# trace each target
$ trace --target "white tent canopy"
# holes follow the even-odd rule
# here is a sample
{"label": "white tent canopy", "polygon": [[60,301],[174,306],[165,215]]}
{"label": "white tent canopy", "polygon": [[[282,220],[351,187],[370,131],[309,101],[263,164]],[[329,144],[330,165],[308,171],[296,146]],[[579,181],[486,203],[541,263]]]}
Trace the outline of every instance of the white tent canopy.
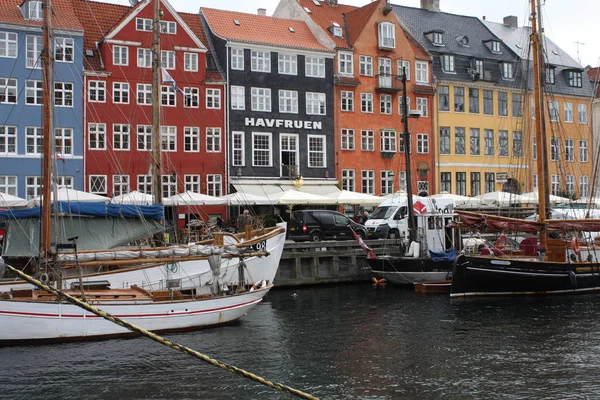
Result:
{"label": "white tent canopy", "polygon": [[27,200],[18,197],[3,193],[0,192],[0,208],[23,207],[27,206]]}
{"label": "white tent canopy", "polygon": [[219,197],[211,196],[190,191],[187,191],[182,193],[172,196],[165,198],[163,202],[165,206],[185,206],[208,205],[221,205],[226,204],[226,200]]}
{"label": "white tent canopy", "polygon": [[441,193],[430,196],[431,197],[437,199],[445,199],[452,200],[457,204],[468,202],[471,198],[466,196],[458,195],[447,192],[441,192]]}
{"label": "white tent canopy", "polygon": [[[382,199],[392,199],[396,198],[405,197],[407,196],[407,193],[404,191],[398,191],[393,193],[381,196]],[[415,195],[414,193],[413,195]]]}
{"label": "white tent canopy", "polygon": [[154,196],[146,194],[138,191],[133,191],[126,194],[115,196],[111,201],[111,203],[118,204],[124,204],[145,205],[150,205],[154,204],[153,197]]}
{"label": "white tent canopy", "polygon": [[[538,191],[530,192],[521,195],[522,201],[523,203],[534,204],[538,204],[539,200]],[[550,204],[565,204],[570,202],[570,199],[554,195],[550,195]]]}
{"label": "white tent canopy", "polygon": [[493,203],[501,205],[508,205],[522,202],[521,196],[513,193],[499,191],[495,191],[472,197],[464,203],[471,204],[478,204],[483,203],[488,204]]}
{"label": "white tent canopy", "polygon": [[276,204],[281,205],[321,205],[336,204],[336,200],[326,197],[299,191],[295,189],[289,189],[269,196],[269,199],[276,200]]}
{"label": "white tent canopy", "polygon": [[[108,202],[111,200],[109,198],[86,192],[76,190],[65,187],[59,187],[56,191],[52,191],[51,197],[51,201],[78,202]],[[41,206],[42,196],[38,196],[28,202],[28,206],[32,207]]]}
{"label": "white tent canopy", "polygon": [[380,197],[346,190],[343,190],[324,195],[326,197],[335,200],[335,204],[348,204],[370,206],[376,206],[380,204],[384,199]]}
{"label": "white tent canopy", "polygon": [[276,203],[276,200],[272,200],[266,197],[248,193],[241,192],[238,192],[219,197],[224,200],[225,204],[236,206],[235,205],[241,206],[250,205],[272,205]]}

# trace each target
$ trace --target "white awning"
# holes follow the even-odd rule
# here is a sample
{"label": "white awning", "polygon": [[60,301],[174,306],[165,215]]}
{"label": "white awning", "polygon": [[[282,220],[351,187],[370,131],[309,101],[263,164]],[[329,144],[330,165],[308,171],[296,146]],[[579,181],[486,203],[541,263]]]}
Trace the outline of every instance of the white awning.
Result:
{"label": "white awning", "polygon": [[[238,192],[261,196],[269,198],[278,197],[281,193],[292,189],[296,189],[292,183],[245,183],[244,184],[238,183],[233,184],[237,192]],[[324,196],[328,194],[336,193],[340,192],[336,182],[326,183],[315,183],[305,182],[302,186],[297,189],[300,192]]]}

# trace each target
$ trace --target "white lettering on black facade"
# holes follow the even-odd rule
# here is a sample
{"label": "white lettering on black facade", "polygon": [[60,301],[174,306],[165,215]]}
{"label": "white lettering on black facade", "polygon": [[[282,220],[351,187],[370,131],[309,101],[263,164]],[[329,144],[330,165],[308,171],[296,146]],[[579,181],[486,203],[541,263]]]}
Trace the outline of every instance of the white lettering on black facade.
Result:
{"label": "white lettering on black facade", "polygon": [[308,121],[294,120],[274,119],[256,118],[246,117],[244,122],[245,126],[254,127],[267,127],[271,128],[273,127],[282,128],[280,127],[290,128],[310,130],[322,130],[322,121]]}

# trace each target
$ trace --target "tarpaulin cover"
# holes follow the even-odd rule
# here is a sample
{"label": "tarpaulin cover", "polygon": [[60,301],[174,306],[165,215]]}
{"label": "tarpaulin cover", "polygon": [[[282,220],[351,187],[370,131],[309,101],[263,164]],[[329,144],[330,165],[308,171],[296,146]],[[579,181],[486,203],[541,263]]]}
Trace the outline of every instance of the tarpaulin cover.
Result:
{"label": "tarpaulin cover", "polygon": [[429,253],[432,261],[435,262],[454,262],[456,259],[456,253],[455,249],[451,249],[447,250],[438,252],[429,250]]}
{"label": "tarpaulin cover", "polygon": [[[59,213],[66,213],[72,215],[103,217],[136,218],[145,218],[159,220],[164,220],[164,209],[161,204],[149,205],[116,204],[101,202],[60,202],[52,205],[53,213],[56,209]],[[41,212],[40,206],[27,209],[11,210],[0,211],[0,219],[15,219],[39,217]]]}

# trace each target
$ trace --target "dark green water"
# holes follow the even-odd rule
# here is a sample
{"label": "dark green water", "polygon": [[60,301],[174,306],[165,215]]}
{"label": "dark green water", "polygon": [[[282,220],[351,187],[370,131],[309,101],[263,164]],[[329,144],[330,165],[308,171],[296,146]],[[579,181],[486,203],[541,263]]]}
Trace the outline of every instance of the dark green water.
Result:
{"label": "dark green water", "polygon": [[[600,380],[597,376],[600,363],[600,296],[523,299],[489,299],[453,302],[445,295],[421,295],[394,287],[374,289],[368,284],[274,291],[256,308],[237,324],[203,331],[167,336],[223,362],[232,364],[271,380],[286,384],[325,399],[600,399]],[[183,355],[145,339],[133,339],[57,345],[0,348],[0,398],[13,399],[279,399],[293,397]]]}

